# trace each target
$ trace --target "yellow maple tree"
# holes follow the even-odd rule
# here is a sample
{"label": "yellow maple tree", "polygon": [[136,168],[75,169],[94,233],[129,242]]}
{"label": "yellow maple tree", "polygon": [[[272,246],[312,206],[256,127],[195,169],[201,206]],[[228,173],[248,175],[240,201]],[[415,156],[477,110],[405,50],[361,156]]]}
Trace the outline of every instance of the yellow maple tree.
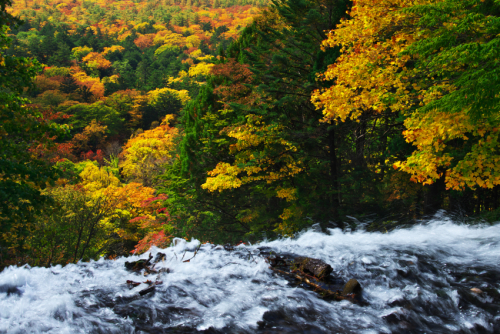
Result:
{"label": "yellow maple tree", "polygon": [[[333,122],[344,121],[348,119],[357,121],[361,115],[374,115],[388,111],[403,115],[406,129],[403,134],[407,142],[412,143],[416,148],[412,155],[405,160],[395,162],[394,167],[410,174],[413,181],[429,185],[444,176],[447,188],[461,190],[467,186],[473,188],[477,186],[491,188],[500,183],[500,156],[497,151],[500,122],[494,117],[485,116],[491,111],[482,110],[482,123],[473,117],[472,106],[475,102],[473,98],[467,99],[467,94],[479,97],[485,93],[470,87],[478,87],[479,80],[465,88],[453,83],[463,82],[467,75],[460,75],[478,66],[467,66],[474,60],[468,47],[475,48],[496,38],[487,14],[474,14],[476,18],[473,22],[467,21],[468,11],[473,10],[456,0],[444,0],[436,2],[427,0],[408,1],[404,0],[359,0],[352,8],[349,19],[344,19],[336,29],[330,32],[323,44],[324,48],[338,47],[341,51],[341,57],[317,78],[334,84],[329,87],[317,90],[312,94],[312,101],[324,114],[323,122]],[[438,44],[441,34],[461,35],[460,25],[470,33],[463,45]],[[433,11],[431,7],[440,7],[445,24],[433,27],[420,24],[421,17],[436,15],[437,9]],[[454,108],[451,95],[461,99],[461,107]],[[495,61],[486,50],[482,61]],[[435,45],[439,45],[433,53],[427,50]],[[465,50],[461,55],[457,50],[461,47]]]}
{"label": "yellow maple tree", "polygon": [[153,182],[152,178],[155,173],[160,169],[162,165],[168,163],[172,158],[172,152],[175,146],[175,141],[178,135],[178,129],[170,126],[169,123],[173,119],[174,115],[167,115],[160,125],[150,130],[145,131],[130,139],[124,146],[124,150],[122,154],[124,159],[120,165],[123,169],[123,175],[129,179],[138,180],[145,184],[149,184]]}

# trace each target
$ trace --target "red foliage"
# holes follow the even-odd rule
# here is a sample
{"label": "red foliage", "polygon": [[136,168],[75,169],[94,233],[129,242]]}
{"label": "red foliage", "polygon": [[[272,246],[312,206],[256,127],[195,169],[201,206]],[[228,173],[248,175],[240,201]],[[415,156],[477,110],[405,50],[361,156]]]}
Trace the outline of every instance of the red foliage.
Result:
{"label": "red foliage", "polygon": [[[140,222],[140,227],[147,232],[144,238],[140,240],[131,253],[141,253],[146,251],[153,245],[160,247],[167,247],[172,237],[165,235],[164,225],[170,222],[170,217],[169,213],[165,207],[161,207],[150,213],[156,216],[143,216],[134,218],[129,221],[131,223],[135,223]],[[141,203],[141,207],[149,207],[158,201],[165,200],[169,197],[167,195],[161,194],[161,195],[147,199]]]}
{"label": "red foliage", "polygon": [[136,217],[132,219],[128,222],[133,223],[134,223],[144,220],[148,219],[148,217],[146,216],[138,216],[140,217]]}
{"label": "red foliage", "polygon": [[201,40],[199,41],[203,41],[208,44],[210,39],[210,37],[209,37],[204,34],[200,33],[196,33],[195,35]]}
{"label": "red foliage", "polygon": [[100,165],[104,165],[104,155],[101,149],[98,149],[95,154],[92,150],[90,150],[87,152],[86,153],[84,152],[81,153],[81,159],[84,160],[92,160],[97,161]]}
{"label": "red foliage", "polygon": [[163,200],[169,199],[168,198],[168,196],[164,194],[162,194],[156,197],[150,198],[142,202],[141,205],[142,207],[146,207],[150,205],[152,203],[156,201]]}
{"label": "red foliage", "polygon": [[55,152],[56,156],[50,160],[53,162],[61,161],[65,159],[67,159],[72,161],[76,160],[75,156],[72,154],[73,148],[73,144],[69,142],[67,143],[63,143],[57,144]]}
{"label": "red foliage", "polygon": [[67,159],[73,161],[77,159],[72,153],[73,148],[72,143],[57,143],[53,145],[48,146],[43,144],[34,145],[28,150],[39,158],[53,163]]}
{"label": "red foliage", "polygon": [[166,247],[170,244],[171,236],[165,236],[165,232],[163,231],[159,231],[161,232],[149,234],[143,239],[139,241],[139,242],[131,252],[132,253],[142,253],[146,251],[151,247],[154,245],[160,247]]}
{"label": "red foliage", "polygon": [[[54,163],[66,159],[74,161],[76,159],[72,152],[72,143],[56,143],[53,145],[48,145],[45,143],[41,143],[45,140],[54,141],[57,137],[49,137],[47,134],[42,142],[33,142],[31,148],[30,146],[29,151],[39,158]],[[50,108],[45,109],[35,104],[28,104],[27,107],[35,109],[42,115],[36,119],[41,123],[67,119],[71,117],[71,115],[67,115],[61,112],[55,112]]]}
{"label": "red foliage", "polygon": [[73,115],[68,115],[61,112],[54,112],[50,109],[41,109],[39,110],[43,116],[43,120],[47,121],[51,121],[68,119]]}
{"label": "red foliage", "polygon": [[246,84],[251,84],[253,80],[253,73],[248,69],[248,65],[244,64],[241,64],[231,57],[226,63],[214,65],[211,70],[211,74],[225,78],[225,81],[231,83],[221,85],[214,89],[214,93],[220,97],[222,101],[227,102],[227,101],[240,103],[249,105],[252,101],[249,95],[251,91]]}

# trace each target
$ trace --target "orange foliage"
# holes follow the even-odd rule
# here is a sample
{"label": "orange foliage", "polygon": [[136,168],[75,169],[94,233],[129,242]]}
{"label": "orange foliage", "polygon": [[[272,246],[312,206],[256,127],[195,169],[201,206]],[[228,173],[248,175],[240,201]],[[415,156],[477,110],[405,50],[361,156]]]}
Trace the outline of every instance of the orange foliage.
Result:
{"label": "orange foliage", "polygon": [[140,36],[134,40],[134,43],[142,50],[149,47],[153,45],[154,36],[156,35],[152,34],[146,34],[148,35],[144,35]]}
{"label": "orange foliage", "polygon": [[[108,1],[93,1],[92,4],[101,8],[107,13],[99,22],[92,21],[89,28],[95,31],[98,27],[102,33],[111,35],[118,34],[118,40],[122,41],[131,34],[132,27],[137,26],[137,22],[123,20],[127,13],[131,18],[144,17],[151,17],[151,11],[166,4],[158,2],[151,8],[151,2],[143,1],[138,2],[110,0]],[[179,1],[175,1],[175,5],[180,7],[182,12],[191,11],[198,14],[199,23],[211,23],[214,28],[224,25],[230,30],[222,35],[226,38],[236,37],[241,29],[250,23],[253,17],[259,13],[259,9],[250,5],[237,5],[225,8],[213,8],[214,0],[210,0],[205,7],[188,6]],[[42,11],[47,13],[50,21],[55,21],[54,9],[63,15],[56,18],[67,24],[72,32],[77,29],[79,20],[88,15],[88,10],[84,0],[63,1],[59,0],[51,1],[50,6],[40,5],[40,0],[15,0],[12,7],[7,10],[14,15],[20,15],[23,10],[29,9],[37,12]],[[168,29],[181,35],[187,27],[172,25],[167,28],[166,24],[157,22],[155,27],[158,33],[143,35],[135,40],[137,46],[142,49],[149,47],[157,34]],[[201,30],[200,25],[191,24],[189,27],[191,35],[195,35],[201,40],[208,41],[211,37]],[[115,18],[109,20],[110,15]],[[187,20],[191,23],[192,17]]]}
{"label": "orange foliage", "polygon": [[71,73],[72,77],[76,80],[76,84],[81,87],[87,87],[93,94],[95,99],[101,99],[104,95],[105,89],[104,85],[99,78],[89,77],[80,67],[76,66],[71,66]]}
{"label": "orange foliage", "polygon": [[159,195],[161,196],[149,198],[141,203],[142,207],[151,208],[155,210],[154,215],[144,216],[135,218],[130,221],[132,223],[139,223],[141,229],[145,230],[146,234],[144,238],[140,240],[131,253],[142,253],[148,250],[153,245],[162,248],[168,247],[172,239],[172,235],[168,234],[168,228],[171,227],[170,222],[170,216],[167,210],[163,207],[159,201],[165,200],[169,197],[165,195]]}
{"label": "orange foliage", "polygon": [[[124,239],[132,240],[138,243],[132,253],[141,253],[148,250],[151,246],[155,245],[159,247],[167,247],[172,237],[173,236],[164,233],[169,229],[170,217],[165,207],[159,202],[168,198],[164,194],[154,198],[154,188],[144,187],[142,184],[133,182],[119,187],[112,186],[107,188],[104,193],[108,200],[117,211],[126,212],[134,219],[129,220],[128,224],[116,230],[119,236]],[[136,233],[140,230],[140,234]],[[143,235],[142,240],[140,235]]]}
{"label": "orange foliage", "polygon": [[80,156],[82,160],[88,160],[97,161],[100,165],[104,165],[104,154],[101,149],[97,149],[95,153],[91,150],[90,150],[87,152],[82,152]]}
{"label": "orange foliage", "polygon": [[111,62],[103,57],[103,55],[96,52],[91,52],[81,60],[89,65],[89,66],[94,67],[101,70],[110,68],[111,66]]}

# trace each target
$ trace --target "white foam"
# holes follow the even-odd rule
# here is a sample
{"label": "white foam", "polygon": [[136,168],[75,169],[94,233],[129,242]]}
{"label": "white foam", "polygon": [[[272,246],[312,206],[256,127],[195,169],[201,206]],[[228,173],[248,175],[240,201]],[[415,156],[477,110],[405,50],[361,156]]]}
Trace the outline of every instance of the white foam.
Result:
{"label": "white foam", "polygon": [[[156,293],[139,297],[138,292],[148,286],[143,284],[129,291],[126,280],[143,281],[156,277],[141,277],[124,269],[124,262],[147,258],[147,254],[112,261],[102,260],[48,268],[8,267],[0,274],[0,287],[11,287],[12,293],[0,292],[0,333],[76,333],[103,332],[130,333],[137,332],[137,324],[149,324],[150,328],[173,328],[183,325],[197,330],[234,328],[250,332],[257,330],[267,311],[275,311],[299,324],[306,324],[325,332],[342,330],[363,333],[390,333],[392,325],[385,320],[394,313],[396,317],[410,316],[418,326],[433,326],[451,331],[474,329],[477,323],[487,329],[494,328],[489,324],[496,319],[485,310],[463,311],[459,308],[460,295],[450,282],[461,284],[451,276],[456,268],[480,268],[478,272],[497,269],[500,261],[500,226],[474,226],[456,225],[446,218],[408,229],[403,229],[384,234],[359,231],[347,233],[334,229],[325,234],[310,230],[293,239],[282,239],[249,246],[239,246],[232,252],[193,240],[174,239],[175,246],[165,249],[151,248],[153,257],[160,251],[167,255],[167,259],[157,265],[156,269],[169,268],[173,273],[161,275],[162,285],[157,286]],[[322,259],[334,268],[333,274],[345,280],[355,277],[362,285],[367,306],[356,305],[349,302],[329,302],[319,299],[315,292],[292,286],[282,277],[274,275],[263,258],[256,255],[249,256],[248,252],[256,253],[263,246],[272,248],[275,253],[290,253]],[[427,304],[437,309],[447,310],[447,318],[438,314],[418,314],[418,308]],[[412,304],[415,310],[398,313],[406,304]],[[407,279],[397,271],[414,275]],[[438,288],[445,292],[438,296]],[[199,246],[201,250],[194,256],[195,251]]]}

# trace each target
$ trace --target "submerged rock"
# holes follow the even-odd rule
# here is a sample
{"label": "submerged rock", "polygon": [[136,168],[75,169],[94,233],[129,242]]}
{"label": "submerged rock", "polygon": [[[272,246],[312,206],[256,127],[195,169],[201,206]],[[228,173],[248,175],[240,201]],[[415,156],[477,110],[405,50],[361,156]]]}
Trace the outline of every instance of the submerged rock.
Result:
{"label": "submerged rock", "polygon": [[0,285],[0,293],[6,293],[8,297],[9,296],[12,295],[16,295],[20,296],[22,295],[22,291],[19,288],[19,287],[12,285]]}

